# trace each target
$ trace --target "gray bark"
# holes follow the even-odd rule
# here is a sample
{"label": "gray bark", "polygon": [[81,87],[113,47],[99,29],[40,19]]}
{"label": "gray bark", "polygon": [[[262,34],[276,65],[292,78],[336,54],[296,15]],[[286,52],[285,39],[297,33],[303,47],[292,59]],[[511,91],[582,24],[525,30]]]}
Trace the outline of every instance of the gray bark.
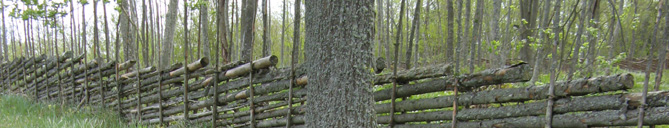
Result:
{"label": "gray bark", "polygon": [[[107,15],[106,6],[106,2],[105,4],[103,0],[102,6],[103,8],[104,21],[105,31],[104,29],[105,35],[105,46],[106,53],[105,51],[106,56],[105,57],[107,60],[111,60],[110,56],[112,53],[110,51],[110,39],[111,41],[109,34],[109,28]],[[63,40],[65,39],[64,37]]]}
{"label": "gray bark", "polygon": [[208,14],[209,12],[208,5],[210,4],[207,0],[203,0],[204,4],[201,4],[199,8],[200,8],[200,37],[201,42],[203,45],[203,52],[202,50],[203,57],[211,57],[212,55],[210,51],[211,48],[210,45],[208,33],[209,33],[209,18]]}
{"label": "gray bark", "polygon": [[[446,60],[449,61],[453,61],[453,59],[455,51],[454,44],[456,44],[455,40],[455,35],[454,29],[455,31],[454,23],[455,25],[454,18],[455,20],[454,9],[454,3],[452,0],[448,0],[450,1],[447,1],[447,13],[448,25],[447,29],[448,37],[446,42],[447,46],[446,55]],[[441,12],[441,10],[438,11]]]}
{"label": "gray bark", "polygon": [[1,12],[2,18],[2,42],[2,49],[0,49],[4,51],[4,59],[9,60],[9,56],[8,55],[9,53],[7,43],[7,35],[6,31],[7,27],[5,25],[5,18],[4,11],[5,9],[4,2],[3,0],[0,4],[1,6],[2,4],[2,14]]}
{"label": "gray bark", "polygon": [[168,5],[168,10],[167,14],[166,14],[164,35],[161,43],[162,47],[161,52],[162,54],[160,63],[163,65],[169,65],[174,51],[173,44],[174,46],[174,34],[176,27],[177,16],[178,8],[178,0],[170,0],[169,4]]}
{"label": "gray bark", "polygon": [[241,56],[240,60],[247,61],[248,61],[252,60],[253,45],[255,36],[255,23],[257,6],[258,0],[244,0],[242,6],[242,20],[241,24],[242,44],[241,53],[240,51]]}
{"label": "gray bark", "polygon": [[472,35],[473,33],[472,40],[468,42],[470,42],[470,46],[469,53],[470,54],[469,59],[469,73],[474,73],[474,68],[475,70],[474,64],[476,60],[475,59],[479,60],[481,59],[475,57],[477,52],[476,51],[477,46],[480,42],[482,37],[482,21],[484,13],[485,4],[484,4],[483,0],[477,0],[476,11],[476,13],[474,19],[474,25]]}
{"label": "gray bark", "polygon": [[372,107],[374,103],[371,85],[372,85],[369,63],[372,58],[372,44],[374,32],[374,1],[368,0],[336,0],[334,1],[305,1],[306,9],[305,15],[307,35],[305,46],[306,52],[307,68],[312,86],[307,86],[307,99],[305,121],[307,127],[377,127],[374,111]]}
{"label": "gray bark", "polygon": [[272,19],[268,17],[268,4],[267,0],[262,0],[262,8],[263,26],[263,32],[262,39],[263,37],[263,42],[262,46],[263,46],[262,52],[262,56],[269,56],[271,53],[271,39],[270,30],[271,26],[270,25],[270,21],[268,20]]}
{"label": "gray bark", "polygon": [[[501,7],[502,0],[493,0],[493,12],[492,10],[493,16],[492,15],[491,25],[492,29],[491,31],[492,41],[494,41],[498,43],[499,43],[503,42],[500,39],[501,36],[499,23],[500,19]],[[503,57],[498,57],[500,58],[494,58],[490,64],[492,64],[492,67],[500,67],[504,64],[503,63],[499,63],[499,61],[503,62],[506,60],[502,60]],[[501,51],[504,49],[496,49],[496,51]],[[508,21],[506,22],[510,22],[512,21]],[[502,55],[498,55],[496,56],[500,56]]]}
{"label": "gray bark", "polygon": [[579,53],[580,55],[580,48],[582,44],[582,39],[581,41],[583,30],[585,29],[586,17],[587,19],[589,13],[587,13],[588,9],[589,8],[588,1],[582,1],[583,10],[587,11],[586,12],[586,13],[581,13],[579,18],[580,20],[574,42],[575,42],[570,64],[571,65],[567,74],[567,80],[571,80],[576,69],[578,69],[577,65],[578,61],[580,58]]}
{"label": "gray bark", "polygon": [[521,0],[520,3],[521,22],[520,29],[520,40],[524,42],[519,54],[520,54],[520,59],[521,59],[526,62],[533,63],[531,56],[533,52],[534,53],[529,44],[533,42],[531,41],[530,41],[528,37],[533,35],[534,32],[533,29],[536,28],[536,23],[537,13],[539,13],[538,6],[538,1],[536,0]]}
{"label": "gray bark", "polygon": [[[121,33],[123,41],[123,47],[125,58],[125,60],[137,60],[137,52],[138,52],[135,47],[134,43],[139,43],[135,41],[135,36],[137,27],[135,23],[136,13],[134,7],[134,1],[131,1],[127,0],[125,1],[121,1],[120,8],[121,6],[121,14],[120,18],[121,26]],[[85,31],[85,28],[84,30],[81,31]]]}

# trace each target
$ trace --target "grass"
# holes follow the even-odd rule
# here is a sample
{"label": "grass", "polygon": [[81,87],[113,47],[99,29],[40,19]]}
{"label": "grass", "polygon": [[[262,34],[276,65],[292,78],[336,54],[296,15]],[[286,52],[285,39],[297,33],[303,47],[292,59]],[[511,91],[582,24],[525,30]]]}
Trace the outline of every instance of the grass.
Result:
{"label": "grass", "polygon": [[33,103],[35,102],[25,96],[14,94],[3,94],[0,98],[0,127],[7,128],[43,128],[47,127],[52,128],[120,128],[130,127],[124,123],[120,122],[117,114],[109,109],[95,108],[86,107],[82,109],[78,110],[75,107],[52,102],[47,102]]}

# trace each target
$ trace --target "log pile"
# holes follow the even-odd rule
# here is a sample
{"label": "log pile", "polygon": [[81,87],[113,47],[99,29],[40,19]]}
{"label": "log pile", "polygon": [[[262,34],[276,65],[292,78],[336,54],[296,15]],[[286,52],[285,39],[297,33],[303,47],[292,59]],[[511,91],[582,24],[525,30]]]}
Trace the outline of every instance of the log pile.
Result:
{"label": "log pile", "polygon": [[[149,125],[158,124],[173,124],[177,122],[203,123],[215,120],[212,124],[221,127],[284,127],[288,122],[287,117],[291,116],[290,123],[292,127],[305,127],[305,96],[309,78],[306,74],[306,70],[298,66],[294,68],[295,78],[290,77],[291,68],[273,68],[278,62],[278,58],[274,56],[263,57],[250,63],[239,61],[213,67],[205,57],[187,64],[175,64],[165,68],[157,69],[151,66],[136,68],[134,60],[118,62],[97,59],[84,63],[82,55],[75,56],[69,51],[58,57],[42,55],[37,57],[21,58],[1,63],[2,71],[2,89],[17,93],[34,94],[38,100],[61,100],[71,104],[100,105],[120,111],[123,117],[137,121],[130,121]],[[374,109],[378,116],[376,122],[382,125],[394,124],[394,127],[449,127],[454,119],[458,121],[457,127],[543,127],[548,95],[548,85],[518,87],[485,89],[489,86],[525,82],[530,79],[530,66],[523,63],[506,67],[486,70],[472,74],[456,75],[452,66],[447,64],[419,67],[398,72],[396,76],[389,74],[377,74],[371,84],[376,85],[373,98],[376,103]],[[590,127],[631,126],[636,124],[639,109],[644,108],[646,112],[644,125],[669,124],[669,91],[648,92],[645,108],[641,106],[642,94],[625,92],[634,86],[633,76],[628,74],[620,74],[558,82],[555,86],[555,94],[557,98],[553,107],[553,127]],[[396,89],[386,87],[394,82],[398,83]],[[460,94],[456,96],[450,93],[457,87]],[[393,91],[398,101],[391,103]],[[466,107],[453,107],[453,102]],[[293,88],[291,97],[287,90]],[[453,115],[452,109],[458,110],[457,114]],[[185,111],[189,112],[186,119]],[[384,68],[376,67],[379,71]]]}

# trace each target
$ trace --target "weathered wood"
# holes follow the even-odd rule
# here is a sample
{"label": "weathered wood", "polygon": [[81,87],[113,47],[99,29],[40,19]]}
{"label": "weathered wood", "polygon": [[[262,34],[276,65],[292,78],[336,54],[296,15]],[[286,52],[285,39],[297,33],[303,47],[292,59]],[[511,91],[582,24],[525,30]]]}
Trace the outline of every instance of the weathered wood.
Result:
{"label": "weathered wood", "polygon": [[[571,81],[566,81],[558,82],[555,87],[555,95],[558,97],[573,96],[581,96],[594,93],[623,90],[629,89],[633,87],[633,77],[629,74],[620,74],[622,75],[606,76],[580,79]],[[547,98],[548,86],[531,86],[533,87],[521,88],[513,88],[505,89],[489,90],[478,92],[470,92],[461,94],[457,97],[458,104],[468,105],[485,104],[494,103],[517,102],[531,100],[538,100]],[[452,104],[446,104],[454,101],[452,96],[444,96],[440,97],[397,102],[395,107],[397,111],[408,111],[429,109],[451,107]],[[392,107],[387,103],[385,104],[376,104],[375,109],[377,113],[388,113]]]}
{"label": "weathered wood", "polygon": [[[396,91],[396,97],[405,97],[417,94],[420,94],[432,92],[452,90],[455,85],[454,84],[455,80],[458,80],[460,84],[458,88],[460,90],[464,90],[481,87],[481,86],[498,84],[518,82],[524,82],[529,80],[529,70],[526,64],[522,64],[520,65],[503,68],[492,70],[488,70],[469,75],[466,75],[454,78],[435,78],[418,83],[410,85],[406,85],[398,87]],[[374,100],[379,101],[391,99],[392,89],[386,89],[374,92]]]}
{"label": "weathered wood", "polygon": [[[554,115],[552,125],[553,128],[576,128],[597,127],[620,126],[634,126],[637,124],[638,110],[611,110],[607,111],[584,112]],[[531,127],[540,127],[544,126],[544,116],[525,116],[527,117],[509,118],[477,121],[463,122],[459,122],[457,127],[468,128],[488,128],[492,127],[499,128],[508,128]],[[658,125],[669,124],[669,107],[655,107],[653,108],[648,108],[644,117],[644,125]],[[450,126],[450,123],[442,123],[440,124],[411,124],[397,125],[396,128],[440,128]]]}
{"label": "weathered wood", "polygon": [[[278,62],[278,57],[277,57],[273,55],[271,56],[269,56],[253,61],[253,69],[260,69],[272,66],[277,64]],[[251,67],[250,63],[246,63],[248,64],[245,64],[229,70],[225,72],[224,76],[232,78],[245,74],[252,70]]]}
{"label": "weathered wood", "polygon": [[[437,77],[451,75],[453,74],[453,67],[449,64],[441,64],[439,65],[434,65],[430,66],[413,68],[405,71],[399,72],[398,71],[397,78],[396,78],[398,82],[405,83],[409,81],[417,80],[420,79]],[[376,85],[380,85],[388,83],[391,83],[393,77],[392,73],[383,73],[385,74],[380,74],[375,76],[374,80],[374,84]]]}
{"label": "weathered wood", "polygon": [[[274,127],[285,126],[287,122],[287,119],[285,118],[280,118],[282,119],[265,120],[257,122],[256,127],[260,128],[269,127]],[[291,124],[304,124],[305,122],[304,116],[300,116],[302,115],[298,116],[293,116],[291,119]]]}
{"label": "weathered wood", "polygon": [[[553,112],[555,114],[560,114],[572,112],[587,111],[616,110],[625,109],[629,109],[631,110],[639,107],[641,100],[641,93],[633,93],[627,94],[608,95],[587,97],[565,98],[556,100]],[[546,101],[542,101],[523,104],[499,107],[487,108],[476,108],[459,110],[456,116],[457,120],[473,120],[494,119],[498,119],[514,117],[533,116],[544,115],[545,113]],[[395,123],[417,122],[447,120],[452,120],[452,113],[449,111],[436,111],[434,112],[412,113],[395,115]],[[656,107],[668,105],[669,93],[668,91],[662,91],[660,92],[652,92],[648,94],[649,102],[648,107]],[[390,123],[389,116],[381,116],[377,118],[377,123],[385,124]]]}
{"label": "weathered wood", "polygon": [[[208,65],[208,59],[205,57],[204,57],[200,59],[187,65],[188,72],[191,72],[199,69]],[[183,67],[169,73],[171,77],[172,76],[178,76],[183,74],[186,73],[186,69]]]}
{"label": "weathered wood", "polygon": [[132,72],[121,75],[121,78],[124,79],[128,79],[132,78],[137,75],[143,74],[155,71],[156,70],[155,67],[145,67],[147,68],[143,68],[139,70],[132,71]]}

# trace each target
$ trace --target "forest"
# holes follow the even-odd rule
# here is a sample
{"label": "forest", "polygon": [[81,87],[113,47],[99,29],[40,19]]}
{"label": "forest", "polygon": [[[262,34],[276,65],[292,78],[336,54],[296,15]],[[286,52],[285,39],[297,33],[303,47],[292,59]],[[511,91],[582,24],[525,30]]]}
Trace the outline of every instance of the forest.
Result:
{"label": "forest", "polygon": [[[348,33],[352,42],[366,41],[367,35],[371,39],[369,43],[344,45],[362,54],[363,61],[347,60],[343,63],[359,62],[371,67],[387,66],[383,73],[392,73],[390,69],[407,70],[417,67],[444,64],[452,65],[456,75],[469,74],[493,68],[501,68],[516,64],[529,64],[532,68],[531,78],[528,85],[539,85],[564,80],[569,81],[579,78],[587,78],[629,72],[644,74],[643,90],[667,90],[665,71],[669,39],[669,4],[663,0],[434,0],[376,0],[359,10],[371,10],[371,15],[361,14],[360,21],[371,21],[372,25],[369,33]],[[66,51],[84,55],[84,61],[100,59],[107,60],[136,60],[140,67],[159,65],[167,66],[176,63],[189,63],[204,57],[221,60],[220,65],[240,60],[249,61],[276,54],[279,61],[276,67],[293,67],[297,64],[320,64],[330,61],[323,58],[312,57],[312,54],[323,55],[319,48],[334,46],[327,43],[314,45],[309,42],[341,42],[347,38],[335,41],[308,36],[329,37],[322,27],[333,24],[345,24],[344,19],[336,23],[327,20],[309,19],[330,13],[347,14],[346,10],[325,12],[310,8],[307,1],[294,0],[78,0],[2,0],[2,24],[0,52],[0,61],[7,62],[23,57],[35,57],[42,54],[58,55]],[[342,30],[365,29],[366,25],[352,25]],[[372,57],[365,56],[367,46]]]}

